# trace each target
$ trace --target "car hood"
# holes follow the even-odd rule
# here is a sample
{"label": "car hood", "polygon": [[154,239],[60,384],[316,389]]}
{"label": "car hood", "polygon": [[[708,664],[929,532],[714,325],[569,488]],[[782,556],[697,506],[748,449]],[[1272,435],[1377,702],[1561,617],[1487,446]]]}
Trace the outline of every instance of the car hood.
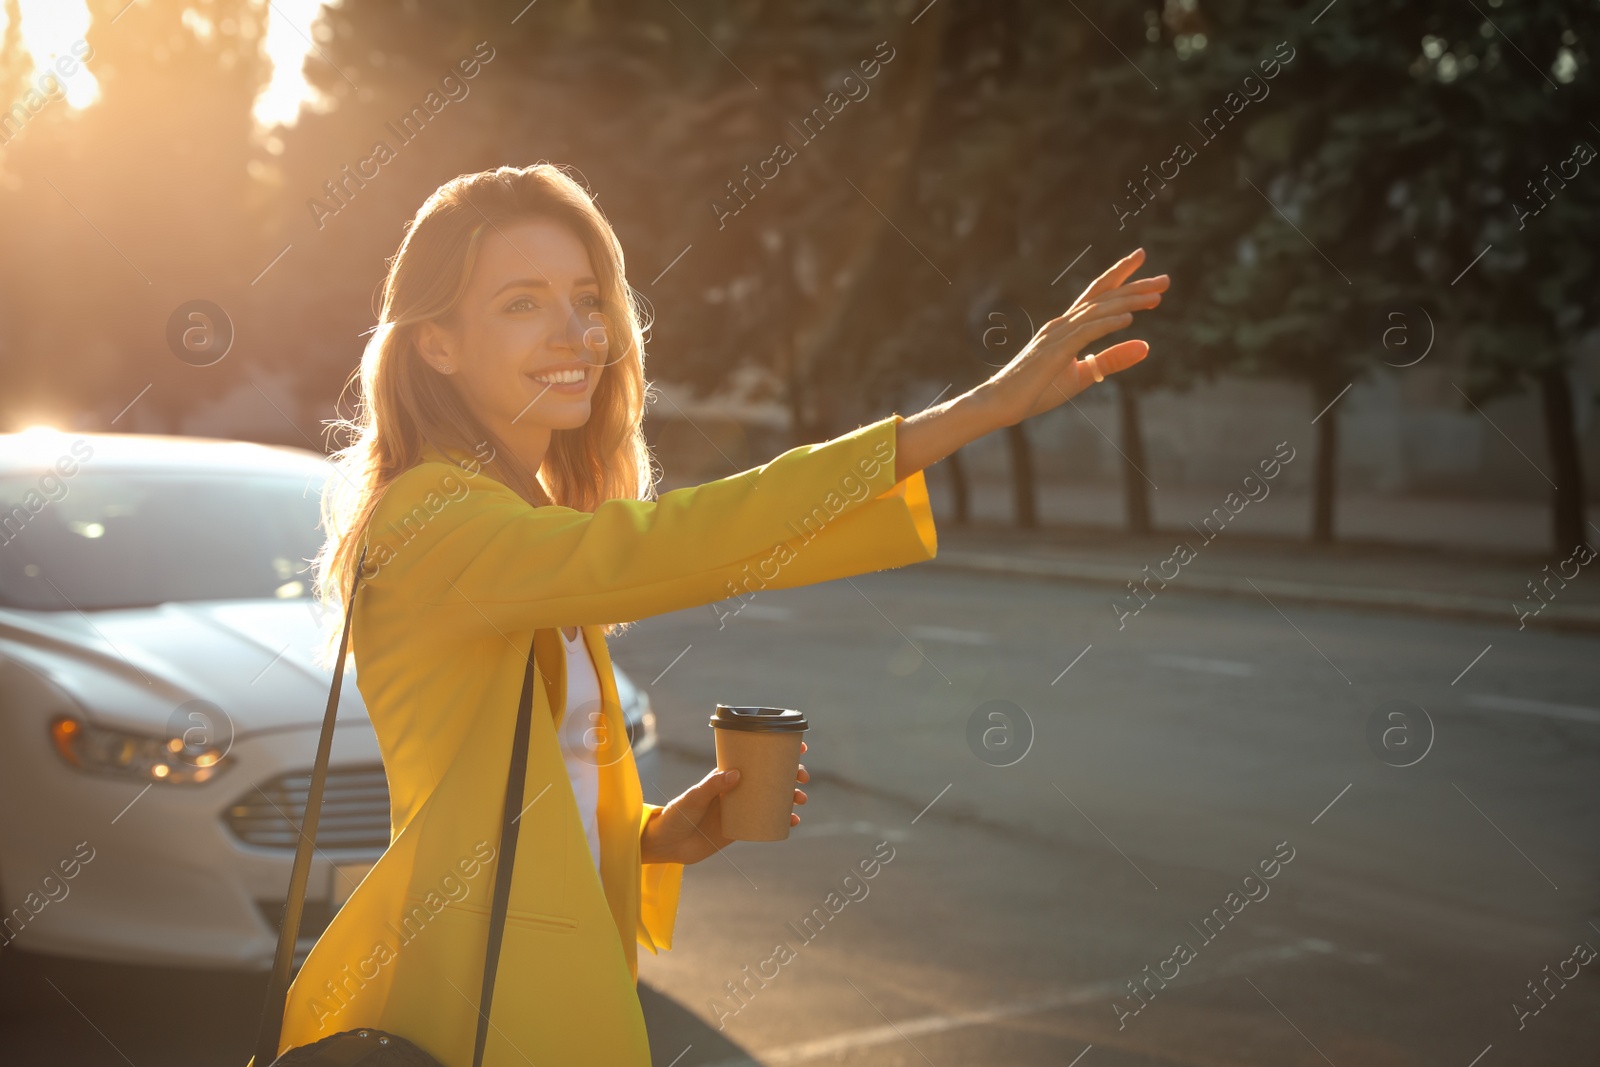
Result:
{"label": "car hood", "polygon": [[[236,735],[321,724],[333,673],[314,664],[313,656],[322,634],[321,612],[312,600],[300,599],[193,602],[86,613],[0,610],[0,650],[45,677],[71,696],[91,718],[102,723],[161,730],[184,703],[197,699],[213,702],[231,718]],[[352,665],[342,688],[339,719],[366,718]]]}

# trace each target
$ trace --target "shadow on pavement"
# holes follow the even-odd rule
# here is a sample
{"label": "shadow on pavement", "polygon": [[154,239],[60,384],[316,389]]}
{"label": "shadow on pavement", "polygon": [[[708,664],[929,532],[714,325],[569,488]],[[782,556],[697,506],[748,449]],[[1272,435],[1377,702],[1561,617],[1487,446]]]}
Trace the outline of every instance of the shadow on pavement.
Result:
{"label": "shadow on pavement", "polygon": [[[696,1065],[719,1064],[744,1058],[753,1063],[759,1062],[753,1055],[666,994],[642,982],[637,986],[649,1033],[652,1063],[656,1067],[692,1067]],[[688,1056],[682,1056],[686,1049],[692,1049]]]}
{"label": "shadow on pavement", "polygon": [[[113,964],[40,957],[9,951],[0,954],[0,1063],[22,1065],[70,1064],[74,1067],[170,1067],[244,1067],[249,1058],[266,981],[265,975]],[[660,1067],[720,1063],[749,1055],[666,994],[641,983],[638,991],[649,1031],[653,1063]]]}
{"label": "shadow on pavement", "polygon": [[249,1058],[266,981],[265,975],[89,962],[6,953],[0,990],[0,1044],[7,1064],[69,1064],[80,1067],[207,1065],[244,1067]]}

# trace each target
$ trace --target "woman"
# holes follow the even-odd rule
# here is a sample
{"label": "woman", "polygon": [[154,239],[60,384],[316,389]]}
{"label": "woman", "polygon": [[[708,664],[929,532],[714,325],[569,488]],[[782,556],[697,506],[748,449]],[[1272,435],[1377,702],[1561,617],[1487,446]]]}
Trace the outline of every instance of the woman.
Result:
{"label": "woman", "polygon": [[315,945],[290,991],[281,1049],[364,1025],[398,1032],[449,1065],[470,1062],[510,744],[529,642],[539,669],[523,812],[485,1063],[648,1065],[650,1057],[637,992],[637,943],[655,953],[670,948],[683,868],[725,847],[717,801],[738,779],[714,771],[664,807],[643,803],[604,640],[631,620],[726,599],[761,563],[762,589],[800,586],[932,558],[937,541],[921,469],[977,437],[1057,406],[1092,383],[1143,358],[1148,346],[1129,340],[1082,361],[1076,352],[1159,302],[1165,275],[1128,283],[1143,251],[1121,260],[987,383],[906,420],[895,414],[826,442],[792,449],[759,468],[655,498],[643,434],[643,329],[614,232],[584,190],[553,165],[463,175],[436,190],[410,224],[387,275],[381,317],[362,358],[360,407],[323,504],[328,539],[318,560],[318,595],[338,614],[360,553],[366,551],[350,644],[391,787],[392,842]]}

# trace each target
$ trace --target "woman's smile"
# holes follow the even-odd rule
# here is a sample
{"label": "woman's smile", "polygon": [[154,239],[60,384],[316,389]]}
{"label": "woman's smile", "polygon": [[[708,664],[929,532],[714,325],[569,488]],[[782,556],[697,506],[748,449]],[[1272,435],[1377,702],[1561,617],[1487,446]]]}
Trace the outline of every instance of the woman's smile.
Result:
{"label": "woman's smile", "polygon": [[593,376],[593,369],[586,364],[574,362],[563,362],[543,369],[525,376],[545,391],[561,395],[579,396],[585,393]]}

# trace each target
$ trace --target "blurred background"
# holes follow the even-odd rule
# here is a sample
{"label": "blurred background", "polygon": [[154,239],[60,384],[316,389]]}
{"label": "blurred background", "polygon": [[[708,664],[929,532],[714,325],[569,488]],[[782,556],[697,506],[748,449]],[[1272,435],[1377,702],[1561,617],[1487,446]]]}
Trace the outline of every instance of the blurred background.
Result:
{"label": "blurred background", "polygon": [[[4,424],[226,436],[317,447],[373,317],[375,292],[404,223],[442,180],[487,166],[547,160],[575,167],[621,234],[633,283],[656,313],[647,371],[672,403],[653,406],[650,421],[669,477],[705,476],[971,386],[1133,246],[1175,281],[1160,315],[1139,326],[1158,356],[1108,389],[963,452],[941,473],[953,514],[1119,526],[1183,525],[1165,502],[1234,482],[1252,465],[1255,433],[1278,440],[1332,403],[1279,490],[1304,502],[1283,536],[1461,542],[1468,526],[1493,547],[1571,549],[1600,479],[1593,258],[1597,197],[1578,143],[1594,146],[1594,85],[1582,39],[1592,4],[1334,5],[1152,3],[1126,12],[1023,3],[707,5],[694,10],[631,4],[360,3],[56,3],[4,4],[0,201],[6,245],[0,313]],[[220,306],[234,331],[228,357],[201,369],[172,358],[167,320],[193,299]],[[58,56],[77,69],[40,92]]]}
{"label": "blurred background", "polygon": [[[1600,579],[1586,566],[1600,486],[1600,95],[1597,0],[1265,0],[790,0],[341,0],[0,0],[0,429],[225,438],[325,453],[402,227],[439,183],[466,171],[544,161],[570,166],[619,232],[632,284],[650,308],[648,429],[667,489],[730,475],[782,452],[964,391],[993,373],[1112,262],[1138,246],[1172,289],[1129,333],[1151,342],[1147,361],[1057,410],[976,442],[928,470],[941,547],[929,566],[756,598],[728,625],[702,611],[645,621],[613,651],[654,698],[666,795],[699,778],[709,759],[702,714],[718,700],[841,708],[812,740],[819,793],[791,850],[740,844],[688,875],[679,948],[642,962],[647,1013],[661,1063],[1188,1063],[1578,1063],[1596,1056],[1597,967],[1560,971],[1594,926],[1600,759]],[[253,977],[218,979],[56,962],[29,1019],[10,1016],[14,1062],[192,1062],[250,1019]],[[801,953],[794,972],[718,1028],[724,985],[826,891],[822,855],[845,871],[878,840],[898,841],[899,904],[839,914],[857,931]],[[1133,1024],[1129,983],[1283,838],[1303,849],[1235,959],[1208,948]],[[994,700],[1035,747],[1005,764],[966,728]],[[1369,718],[1397,698],[1430,743],[1408,764]],[[1179,539],[1199,558],[1150,585]]]}

